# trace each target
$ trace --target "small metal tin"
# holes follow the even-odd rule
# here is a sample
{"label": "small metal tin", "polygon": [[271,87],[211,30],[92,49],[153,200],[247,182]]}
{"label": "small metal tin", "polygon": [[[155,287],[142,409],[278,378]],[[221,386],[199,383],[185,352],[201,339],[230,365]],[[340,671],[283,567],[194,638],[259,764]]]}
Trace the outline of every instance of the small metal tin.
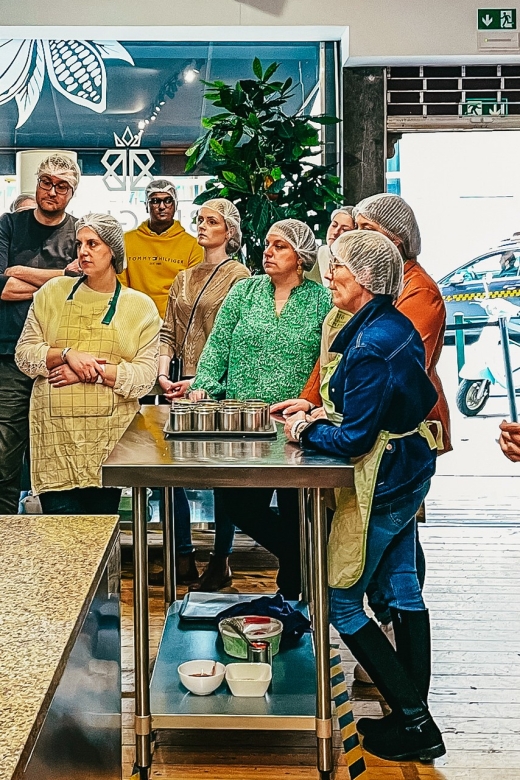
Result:
{"label": "small metal tin", "polygon": [[251,407],[245,407],[242,411],[243,431],[253,432],[260,431],[265,427],[264,422],[264,413],[261,408]]}
{"label": "small metal tin", "polygon": [[218,411],[217,415],[218,419],[218,429],[222,431],[240,431],[242,428],[242,412],[240,407],[230,406],[222,406]]}
{"label": "small metal tin", "polygon": [[192,411],[191,407],[173,406],[170,413],[170,426],[173,431],[177,432],[192,431]]}
{"label": "small metal tin", "polygon": [[[270,407],[268,403],[258,400],[248,400],[244,406],[244,412],[251,410],[260,411],[261,420],[258,428],[243,428],[246,430],[266,430],[270,425]],[[245,418],[244,420],[244,426],[245,424]]]}
{"label": "small metal tin", "polygon": [[272,665],[272,648],[270,643],[266,641],[259,641],[251,641],[247,648],[247,661],[255,663],[266,663]]}
{"label": "small metal tin", "polygon": [[217,408],[212,406],[199,404],[195,408],[192,413],[193,417],[193,429],[197,431],[209,431],[213,432],[216,430],[217,412]]}

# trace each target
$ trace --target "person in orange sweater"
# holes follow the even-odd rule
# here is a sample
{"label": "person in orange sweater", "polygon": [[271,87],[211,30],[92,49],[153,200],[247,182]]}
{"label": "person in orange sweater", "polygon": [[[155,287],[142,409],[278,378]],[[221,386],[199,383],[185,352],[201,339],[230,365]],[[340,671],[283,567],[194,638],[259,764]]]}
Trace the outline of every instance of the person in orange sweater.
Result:
{"label": "person in orange sweater", "polygon": [[136,229],[128,232],[124,235],[127,267],[118,277],[122,284],[133,289],[141,291],[153,299],[163,320],[165,315],[169,290],[179,271],[195,266],[203,260],[203,251],[194,237],[190,236],[175,218],[178,200],[175,186],[167,180],[154,180],[146,187],[147,209],[150,217]]}
{"label": "person in orange sweater", "polygon": [[[426,355],[426,371],[438,393],[438,401],[427,419],[438,421],[442,427],[443,445],[438,454],[451,451],[449,408],[436,367],[442,350],[446,320],[445,305],[438,286],[417,261],[421,248],[420,232],[412,209],[402,198],[396,195],[381,193],[362,200],[353,210],[358,229],[379,231],[391,239],[402,255],[404,264],[404,288],[396,303],[396,308],[411,320],[422,339]],[[318,361],[299,399],[290,399],[272,407],[273,414],[283,412],[288,416],[298,411],[309,411],[314,406],[322,406],[319,392],[320,380],[320,366]],[[336,333],[331,330],[332,339]]]}

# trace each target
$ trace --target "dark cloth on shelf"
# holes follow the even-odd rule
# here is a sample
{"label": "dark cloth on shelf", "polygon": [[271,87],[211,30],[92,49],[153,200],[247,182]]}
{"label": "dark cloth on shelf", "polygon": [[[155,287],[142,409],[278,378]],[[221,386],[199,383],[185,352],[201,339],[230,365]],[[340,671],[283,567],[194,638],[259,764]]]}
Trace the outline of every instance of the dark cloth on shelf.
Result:
{"label": "dark cloth on shelf", "polygon": [[215,619],[217,624],[225,618],[238,617],[249,615],[264,616],[279,620],[283,625],[282,642],[294,642],[299,640],[303,634],[311,631],[311,623],[299,610],[295,610],[288,602],[284,600],[282,595],[279,593],[272,597],[265,596],[245,602],[241,602],[228,608],[217,615]]}

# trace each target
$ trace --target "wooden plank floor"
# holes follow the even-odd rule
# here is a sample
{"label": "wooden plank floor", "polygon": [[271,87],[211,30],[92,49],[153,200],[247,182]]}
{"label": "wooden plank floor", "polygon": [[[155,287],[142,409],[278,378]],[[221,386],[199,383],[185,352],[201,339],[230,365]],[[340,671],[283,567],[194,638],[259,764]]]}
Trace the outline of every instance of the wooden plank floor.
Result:
{"label": "wooden plank floor", "polygon": [[[432,766],[411,763],[399,764],[382,761],[366,754],[367,766],[366,780],[520,780],[520,527],[422,527],[421,531],[429,568],[425,595],[433,619],[433,678],[430,706],[443,732],[449,753]],[[308,735],[238,732],[163,732],[159,732],[150,778],[167,780],[309,780],[317,778],[314,744]],[[133,704],[132,581],[129,577],[123,579],[123,751],[125,780],[129,777],[133,759]],[[274,589],[272,559],[261,549],[252,547],[246,537],[239,538],[233,561],[235,590],[261,593]],[[380,714],[384,706],[374,688],[352,684],[353,660],[344,648],[343,661],[357,716]],[[151,587],[150,591],[152,655],[156,650],[163,624],[162,588]],[[349,776],[336,734],[336,780],[347,780]],[[201,560],[207,557],[208,534],[195,541],[202,548]],[[255,568],[259,560],[264,569]]]}

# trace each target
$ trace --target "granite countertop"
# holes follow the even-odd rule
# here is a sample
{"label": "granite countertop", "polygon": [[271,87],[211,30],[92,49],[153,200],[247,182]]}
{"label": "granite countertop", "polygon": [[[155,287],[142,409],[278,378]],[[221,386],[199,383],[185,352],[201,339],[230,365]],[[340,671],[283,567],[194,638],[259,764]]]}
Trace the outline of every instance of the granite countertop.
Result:
{"label": "granite countertop", "polygon": [[7,780],[18,776],[29,756],[96,588],[107,558],[118,533],[117,516],[69,516],[17,515],[0,517],[0,779]]}

